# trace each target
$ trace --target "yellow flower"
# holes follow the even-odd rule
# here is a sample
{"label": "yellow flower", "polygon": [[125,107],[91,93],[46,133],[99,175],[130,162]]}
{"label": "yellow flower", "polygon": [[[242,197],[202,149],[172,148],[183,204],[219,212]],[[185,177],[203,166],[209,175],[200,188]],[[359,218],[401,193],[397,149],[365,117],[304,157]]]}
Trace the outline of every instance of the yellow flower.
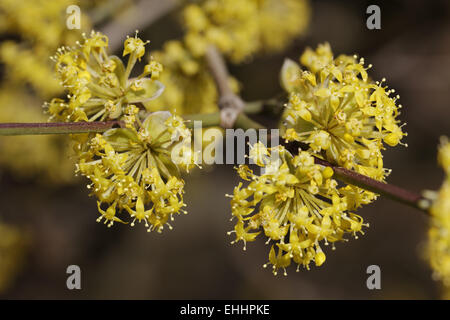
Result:
{"label": "yellow flower", "polygon": [[[281,80],[283,87],[289,92],[290,97],[283,115],[281,126],[282,136],[289,141],[295,140],[309,145],[310,151],[322,157],[331,162],[378,180],[383,180],[391,172],[383,166],[382,150],[386,148],[384,143],[390,146],[394,146],[400,143],[401,138],[407,134],[402,132],[400,121],[397,119],[401,105],[397,105],[398,96],[394,97],[389,96],[395,91],[382,85],[384,81],[375,83],[369,79],[364,64],[364,58],[357,61],[355,57],[342,55],[334,59],[330,47],[327,43],[319,46],[316,51],[307,49],[299,60],[310,70],[302,70],[295,62],[288,60],[282,68]],[[347,193],[352,188],[347,188]]]}
{"label": "yellow flower", "polygon": [[228,0],[205,0],[197,4],[188,5],[183,12],[184,20],[187,31],[187,44],[190,51],[200,55],[204,54],[207,44],[214,44],[222,52],[235,62],[240,62],[254,54],[261,51],[277,51],[285,48],[292,39],[305,32],[310,16],[309,2],[305,0],[244,0],[240,1]]}
{"label": "yellow flower", "polygon": [[144,42],[139,38],[137,37],[138,31],[136,31],[135,37],[131,38],[127,35],[127,40],[125,41],[124,46],[123,56],[130,54],[130,59],[137,58],[140,62],[140,58],[145,54],[145,45],[150,42],[148,41]]}
{"label": "yellow flower", "polygon": [[251,148],[250,149],[249,154],[249,158],[254,160],[256,164],[263,167],[268,158],[269,154],[269,150],[265,147],[263,143],[259,142],[249,147]]}
{"label": "yellow flower", "polygon": [[269,263],[273,265],[274,275],[281,268],[286,272],[285,268],[289,266],[292,261],[309,269],[309,265],[313,260],[317,266],[323,265],[326,257],[320,245],[332,243],[339,241],[345,241],[346,234],[352,234],[357,239],[357,233],[363,233],[361,229],[365,225],[361,217],[348,211],[347,199],[337,188],[337,182],[331,178],[333,173],[331,168],[314,164],[314,158],[309,152],[302,151],[294,157],[282,146],[266,148],[259,143],[251,148],[250,157],[258,166],[264,169],[264,173],[257,175],[244,164],[239,167],[238,172],[244,180],[251,181],[245,188],[241,182],[234,190],[231,201],[232,215],[238,219],[234,230],[228,233],[235,233],[236,238],[232,243],[243,240],[245,249],[246,242],[253,241],[262,231],[268,238],[267,244],[271,241],[275,242],[269,252]]}
{"label": "yellow flower", "polygon": [[160,75],[160,74],[163,70],[163,68],[162,64],[156,61],[152,60],[144,67],[144,74],[146,75],[150,75],[151,79],[158,79]]}
{"label": "yellow flower", "polygon": [[428,233],[429,240],[428,253],[430,264],[434,272],[435,278],[442,280],[446,287],[450,287],[450,144],[447,137],[443,137],[439,148],[438,159],[445,172],[446,176],[444,182],[435,199],[430,209],[433,220]]}

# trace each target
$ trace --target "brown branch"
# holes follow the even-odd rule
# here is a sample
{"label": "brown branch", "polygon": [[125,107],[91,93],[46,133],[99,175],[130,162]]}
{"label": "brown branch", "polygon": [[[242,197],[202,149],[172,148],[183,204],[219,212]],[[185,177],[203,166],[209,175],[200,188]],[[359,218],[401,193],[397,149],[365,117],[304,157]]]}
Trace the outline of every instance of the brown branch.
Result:
{"label": "brown branch", "polygon": [[245,104],[241,98],[232,91],[229,82],[229,74],[224,60],[221,54],[215,46],[211,45],[207,48],[206,58],[207,62],[218,91],[219,99],[218,103],[221,115],[221,126],[224,128],[233,128],[236,121],[244,108]]}
{"label": "brown branch", "polygon": [[338,179],[346,183],[360,187],[364,189],[387,197],[398,202],[408,205],[425,212],[426,213],[432,202],[419,194],[397,186],[379,181],[368,177],[351,170],[346,169],[342,167],[336,166],[322,159],[315,157],[315,163],[318,164],[331,167],[334,172],[334,176]]}
{"label": "brown branch", "polygon": [[56,134],[70,134],[79,133],[102,132],[115,127],[124,127],[124,123],[121,121],[115,121],[99,122],[63,122],[41,123],[0,123],[0,135],[33,135]]}

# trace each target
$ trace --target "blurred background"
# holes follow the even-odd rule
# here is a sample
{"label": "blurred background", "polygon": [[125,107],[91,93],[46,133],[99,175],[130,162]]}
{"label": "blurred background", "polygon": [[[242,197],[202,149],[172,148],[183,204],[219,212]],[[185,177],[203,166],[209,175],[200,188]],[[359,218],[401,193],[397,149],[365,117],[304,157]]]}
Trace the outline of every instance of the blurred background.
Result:
{"label": "blurred background", "polygon": [[[133,228],[119,225],[109,228],[95,222],[97,215],[96,200],[88,195],[85,179],[63,177],[55,173],[61,165],[71,166],[70,152],[62,152],[57,159],[48,160],[48,152],[40,157],[30,150],[41,143],[70,150],[67,140],[31,136],[26,138],[0,137],[0,159],[9,158],[0,162],[0,222],[10,227],[0,232],[9,235],[7,244],[0,243],[0,248],[9,246],[10,253],[0,254],[0,297],[8,299],[325,299],[437,299],[441,297],[441,286],[435,281],[424,257],[428,220],[424,214],[382,197],[358,212],[370,225],[365,235],[337,246],[337,251],[326,247],[327,261],[322,267],[296,273],[294,267],[289,268],[288,277],[276,276],[261,266],[267,261],[269,248],[261,238],[247,246],[247,251],[243,253],[241,245],[230,245],[231,237],[225,234],[235,226],[230,220],[229,199],[223,195],[232,192],[238,180],[232,165],[222,165],[195,171],[186,178],[185,200],[189,214],[176,217],[173,230],[148,234],[140,224]],[[413,190],[438,189],[442,183],[443,173],[436,164],[436,149],[441,135],[450,135],[450,1],[335,1],[311,0],[312,14],[308,34],[295,40],[284,52],[257,56],[242,65],[230,65],[230,72],[241,82],[243,98],[248,101],[274,97],[282,91],[277,76],[286,56],[296,61],[306,47],[328,41],[336,54],[360,54],[374,67],[368,72],[376,81],[386,77],[388,85],[401,95],[400,103],[404,106],[400,118],[406,125],[408,147],[391,148],[385,151],[385,166],[394,170],[387,181]],[[98,12],[96,30],[121,24],[131,26],[128,35],[139,27],[141,39],[151,39],[151,50],[161,49],[166,40],[179,38],[183,34],[179,14],[182,3],[148,26],[133,26],[133,16],[111,18]],[[81,266],[82,290],[67,290],[66,285],[66,267],[73,264]],[[366,286],[366,268],[373,263],[381,267],[381,290],[368,290]],[[366,26],[366,7],[377,3],[381,9],[381,30],[368,30]],[[0,65],[3,89],[16,90],[22,83],[10,78],[4,57]],[[55,92],[34,95],[33,108],[40,114],[40,105]],[[3,43],[20,40],[22,35],[6,30],[0,39]],[[21,120],[15,119],[22,110],[14,109],[11,117],[1,122],[38,121],[31,115]],[[13,107],[19,97],[1,102],[0,114],[6,104]],[[35,168],[24,169],[19,163],[29,161]],[[33,90],[31,85],[20,89],[28,93]],[[275,127],[277,119],[264,120]],[[47,164],[45,171],[39,163]]]}

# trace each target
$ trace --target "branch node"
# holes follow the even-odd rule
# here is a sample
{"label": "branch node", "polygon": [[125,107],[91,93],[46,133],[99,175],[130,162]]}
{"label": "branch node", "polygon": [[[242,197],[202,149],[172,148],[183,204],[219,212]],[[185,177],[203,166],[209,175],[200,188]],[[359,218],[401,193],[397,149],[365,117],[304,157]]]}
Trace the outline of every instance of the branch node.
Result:
{"label": "branch node", "polygon": [[234,94],[226,94],[220,97],[218,104],[219,104],[220,110],[221,122],[221,126],[225,128],[233,128],[238,116],[242,111],[245,105],[243,101],[239,97]]}

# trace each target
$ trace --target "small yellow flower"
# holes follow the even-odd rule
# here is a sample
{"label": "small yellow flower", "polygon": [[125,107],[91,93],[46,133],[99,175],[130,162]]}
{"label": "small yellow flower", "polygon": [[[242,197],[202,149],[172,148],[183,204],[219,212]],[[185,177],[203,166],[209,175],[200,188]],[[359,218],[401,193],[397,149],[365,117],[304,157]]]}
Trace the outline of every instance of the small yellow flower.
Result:
{"label": "small yellow flower", "polygon": [[[244,241],[244,250],[246,243],[253,240],[263,231],[269,242],[275,242],[269,252],[269,264],[273,264],[273,271],[276,275],[279,268],[284,269],[290,265],[292,261],[309,269],[309,265],[313,260],[317,266],[322,265],[326,258],[320,245],[332,243],[339,241],[345,241],[346,234],[353,234],[357,239],[357,233],[362,233],[362,227],[366,225],[360,216],[348,211],[347,197],[338,191],[336,181],[332,179],[333,169],[314,164],[314,159],[310,153],[302,150],[298,155],[293,156],[281,146],[266,149],[260,142],[253,147],[250,156],[258,166],[265,169],[263,174],[257,175],[245,165],[241,165],[238,169],[239,175],[245,180],[250,181],[247,187],[243,187],[241,182],[234,190],[231,202],[232,215],[237,218],[235,229],[228,234],[235,233],[237,238],[232,242]],[[265,155],[263,160],[260,155]]]}
{"label": "small yellow flower", "polygon": [[256,164],[263,167],[268,160],[269,150],[265,147],[263,143],[259,142],[253,145],[250,145],[249,158],[254,160]]}
{"label": "small yellow flower", "polygon": [[163,68],[162,64],[156,61],[152,60],[144,67],[144,75],[150,74],[151,79],[158,79],[160,75],[160,74],[163,70]]}

